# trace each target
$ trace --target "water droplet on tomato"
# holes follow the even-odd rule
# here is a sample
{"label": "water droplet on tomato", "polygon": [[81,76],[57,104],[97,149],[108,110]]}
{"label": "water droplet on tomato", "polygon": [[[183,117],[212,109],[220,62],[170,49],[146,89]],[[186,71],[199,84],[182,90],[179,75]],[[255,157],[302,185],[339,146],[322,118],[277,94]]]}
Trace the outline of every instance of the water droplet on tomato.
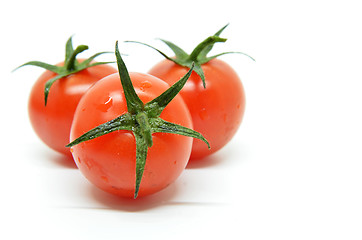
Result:
{"label": "water droplet on tomato", "polygon": [[223,121],[226,123],[228,119],[228,118],[227,114],[224,114],[223,117]]}
{"label": "water droplet on tomato", "polygon": [[111,108],[113,101],[112,97],[109,96],[108,95],[104,101],[100,101],[102,102],[96,107],[98,111],[99,110],[103,112],[106,112]]}
{"label": "water droplet on tomato", "polygon": [[90,161],[86,161],[85,163],[88,169],[90,170],[93,166],[93,165]]}
{"label": "water droplet on tomato", "polygon": [[107,177],[105,176],[101,176],[101,178],[104,182],[109,183],[109,181]]}
{"label": "water droplet on tomato", "polygon": [[209,114],[207,112],[206,108],[202,108],[199,112],[199,117],[200,115],[201,120],[205,120],[209,119]]}
{"label": "water droplet on tomato", "polygon": [[140,90],[144,92],[147,91],[145,90],[152,87],[152,83],[148,81],[143,81],[142,83],[141,81]]}

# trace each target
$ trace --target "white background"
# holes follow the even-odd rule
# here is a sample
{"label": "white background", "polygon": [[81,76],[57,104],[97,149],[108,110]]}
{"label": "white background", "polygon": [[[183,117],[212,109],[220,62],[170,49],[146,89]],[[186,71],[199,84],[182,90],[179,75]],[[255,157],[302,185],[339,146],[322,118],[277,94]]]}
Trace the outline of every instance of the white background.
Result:
{"label": "white background", "polygon": [[[361,30],[362,16],[359,1],[277,1],[156,1],[17,1],[2,2],[0,10],[1,36],[0,40],[1,116],[0,221],[0,239],[206,239],[210,237],[253,240],[258,239],[362,239],[362,112],[362,39]],[[242,79],[246,91],[247,105],[244,121],[236,136],[225,148],[203,161],[191,164],[176,182],[163,191],[150,197],[134,201],[116,198],[93,187],[70,162],[48,148],[37,138],[30,125],[27,114],[27,99],[32,85],[43,70],[35,67],[26,67],[12,73],[14,68],[30,60],[39,60],[53,64],[63,60],[65,42],[72,34],[74,45],[87,44],[91,48],[82,56],[88,56],[99,51],[113,51],[115,41],[120,40],[120,51],[126,54],[125,61],[130,71],[146,72],[162,57],[146,47],[122,43],[125,39],[143,41],[172,53],[155,38],[169,39],[190,52],[196,44],[226,24],[231,23],[221,36],[228,38],[226,44],[217,44],[212,53],[227,51],[242,51],[254,56],[256,63],[241,55],[226,55],[221,58],[235,68]],[[110,54],[103,59],[109,60]]]}

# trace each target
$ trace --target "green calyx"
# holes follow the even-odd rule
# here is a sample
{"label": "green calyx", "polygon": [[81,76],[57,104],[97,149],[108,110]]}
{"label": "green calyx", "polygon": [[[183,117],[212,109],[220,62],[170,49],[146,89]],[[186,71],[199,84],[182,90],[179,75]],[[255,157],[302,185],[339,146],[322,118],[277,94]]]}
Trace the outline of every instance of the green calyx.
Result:
{"label": "green calyx", "polygon": [[58,80],[69,75],[79,72],[87,68],[98,65],[105,64],[114,63],[112,62],[99,62],[91,63],[95,58],[102,54],[111,52],[100,52],[95,54],[82,62],[78,62],[76,58],[78,54],[88,49],[88,46],[84,45],[80,45],[75,49],[73,49],[72,38],[71,36],[66,43],[64,66],[59,66],[53,65],[38,61],[31,61],[24,64],[15,69],[16,70],[24,66],[30,65],[40,67],[53,72],[57,74],[54,78],[49,79],[45,84],[44,95],[45,106],[47,105],[47,101],[50,89],[53,83]]}
{"label": "green calyx", "polygon": [[208,57],[208,54],[212,49],[215,43],[222,42],[226,42],[227,39],[219,37],[223,30],[229,25],[227,24],[214,34],[215,35],[210,36],[196,46],[194,50],[189,54],[188,54],[178,46],[171,42],[166,40],[160,39],[163,42],[172,50],[175,55],[174,57],[170,57],[158,49],[154,47],[144,43],[136,41],[125,41],[127,42],[136,43],[144,45],[149,47],[159,52],[162,56],[171,61],[179,65],[189,68],[191,68],[191,66],[194,62],[194,70],[200,77],[203,83],[204,88],[206,88],[205,78],[204,73],[201,67],[201,65],[206,63],[213,59],[218,57],[222,55],[233,53],[237,53],[245,55],[255,61],[252,57],[244,53],[240,52],[225,52]]}
{"label": "green calyx", "polygon": [[164,109],[179,92],[182,88],[191,74],[193,69],[193,64],[186,75],[159,96],[156,98],[145,104],[141,100],[136,93],[131,80],[127,69],[122,59],[118,49],[118,42],[116,42],[116,56],[119,73],[127,104],[128,112],[110,121],[100,125],[92,129],[67,145],[66,147],[71,147],[75,145],[118,130],[127,130],[132,132],[135,138],[136,144],[136,177],[134,198],[137,198],[144,170],[147,157],[148,148],[153,147],[152,134],[159,132],[177,134],[200,139],[205,142],[210,149],[210,146],[206,139],[199,133],[193,130],[164,120],[160,118],[160,115]]}

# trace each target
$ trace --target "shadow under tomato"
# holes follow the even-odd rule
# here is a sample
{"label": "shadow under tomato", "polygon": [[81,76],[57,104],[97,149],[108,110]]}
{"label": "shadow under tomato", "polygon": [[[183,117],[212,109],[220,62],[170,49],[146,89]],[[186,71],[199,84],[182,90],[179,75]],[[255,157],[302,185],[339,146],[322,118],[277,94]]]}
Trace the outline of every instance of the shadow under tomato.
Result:
{"label": "shadow under tomato", "polygon": [[63,155],[62,154],[58,154],[51,159],[51,160],[57,165],[61,167],[72,169],[78,169],[78,168],[75,163],[72,157]]}
{"label": "shadow under tomato", "polygon": [[106,207],[101,209],[115,210],[131,212],[145,211],[146,210],[152,209],[166,205],[177,195],[178,190],[177,186],[177,182],[170,185],[161,191],[149,196],[141,197],[136,199],[132,199],[124,198],[110,194],[92,185],[91,184],[90,193],[97,202],[105,206]]}
{"label": "shadow under tomato", "polygon": [[221,152],[216,152],[216,153],[201,159],[191,160],[188,162],[187,169],[196,169],[212,167],[221,164],[223,161],[223,157]]}
{"label": "shadow under tomato", "polygon": [[67,156],[63,154],[57,152],[42,146],[36,145],[34,143],[34,147],[30,148],[30,150],[26,153],[28,154],[30,158],[34,160],[34,164],[52,168],[54,167],[59,168],[59,167],[63,168],[72,169],[78,169],[74,161],[72,156]]}
{"label": "shadow under tomato", "polygon": [[230,143],[218,151],[204,158],[195,160],[190,160],[186,168],[189,169],[198,169],[214,167],[227,166],[231,164],[235,163],[235,161],[239,162],[244,160],[246,158],[247,152],[247,146],[246,148],[243,144],[231,143]]}

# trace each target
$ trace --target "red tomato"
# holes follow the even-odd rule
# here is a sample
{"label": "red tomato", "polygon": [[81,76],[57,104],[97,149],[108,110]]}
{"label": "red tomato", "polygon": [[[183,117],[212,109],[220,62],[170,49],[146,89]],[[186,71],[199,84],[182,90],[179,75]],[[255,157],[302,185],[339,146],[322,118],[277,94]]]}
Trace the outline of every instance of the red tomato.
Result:
{"label": "red tomato", "polygon": [[[242,120],[245,108],[245,95],[242,83],[234,70],[227,64],[223,61],[215,58],[201,65],[203,71],[205,76],[206,87],[204,89],[200,76],[193,72],[180,93],[189,108],[192,118],[194,130],[201,133],[210,143],[211,149],[209,150],[205,144],[198,139],[194,140],[191,156],[191,159],[201,159],[211,154],[225,146],[232,138],[236,132]],[[171,85],[187,72],[189,68],[181,66],[169,60],[165,59],[153,67],[148,73],[159,78]]]}
{"label": "red tomato", "polygon": [[[98,187],[110,193],[125,197],[133,198],[135,193],[136,149],[135,138],[131,131],[125,130],[117,130],[71,147],[74,159],[80,170],[88,180]],[[191,152],[192,138],[168,133],[154,133],[152,136],[153,144],[148,151],[147,158],[138,196],[145,196],[156,192],[164,188],[174,181],[181,173],[187,164]],[[127,112],[127,105],[120,79],[119,74],[112,74],[97,82],[83,97],[79,103],[75,113],[71,131],[71,141],[92,129]],[[136,92],[143,103],[147,103],[158,96],[170,87],[162,80],[147,74],[129,73]],[[176,96],[163,111],[159,117],[165,120],[185,127],[192,128],[192,121],[186,105],[180,96]]]}
{"label": "red tomato", "polygon": [[149,73],[165,81],[170,85],[177,81],[179,77],[189,70],[192,64],[194,64],[194,72],[180,93],[187,105],[190,111],[193,120],[194,130],[200,133],[207,139],[211,147],[211,151],[196,139],[194,142],[191,155],[191,159],[198,159],[203,158],[217,151],[227,144],[235,134],[242,120],[245,108],[245,96],[242,84],[237,74],[229,65],[222,61],[216,58],[222,55],[232,53],[237,53],[245,55],[255,60],[247,54],[240,52],[224,52],[212,56],[208,56],[215,43],[219,43],[226,42],[226,39],[219,36],[228,25],[227,24],[214,34],[198,44],[190,54],[187,53],[175,44],[170,41],[159,39],[164,43],[173,51],[175,57],[170,57],[156,48],[144,43],[135,41],[127,41],[141,44],[149,47],[155,50],[167,59],[160,62],[151,69]]}
{"label": "red tomato", "polygon": [[[54,82],[50,89],[46,107],[44,103],[44,93],[45,83],[50,79],[56,76],[56,73],[46,70],[39,78],[33,86],[30,95],[28,109],[31,123],[36,133],[44,143],[48,145],[51,148],[61,153],[71,156],[69,149],[65,147],[69,140],[70,129],[76,107],[80,99],[88,89],[91,86],[97,81],[104,77],[116,72],[116,69],[108,65],[97,65],[85,69],[60,79]],[[63,66],[62,62],[56,66]],[[81,63],[83,60],[79,60]]]}

